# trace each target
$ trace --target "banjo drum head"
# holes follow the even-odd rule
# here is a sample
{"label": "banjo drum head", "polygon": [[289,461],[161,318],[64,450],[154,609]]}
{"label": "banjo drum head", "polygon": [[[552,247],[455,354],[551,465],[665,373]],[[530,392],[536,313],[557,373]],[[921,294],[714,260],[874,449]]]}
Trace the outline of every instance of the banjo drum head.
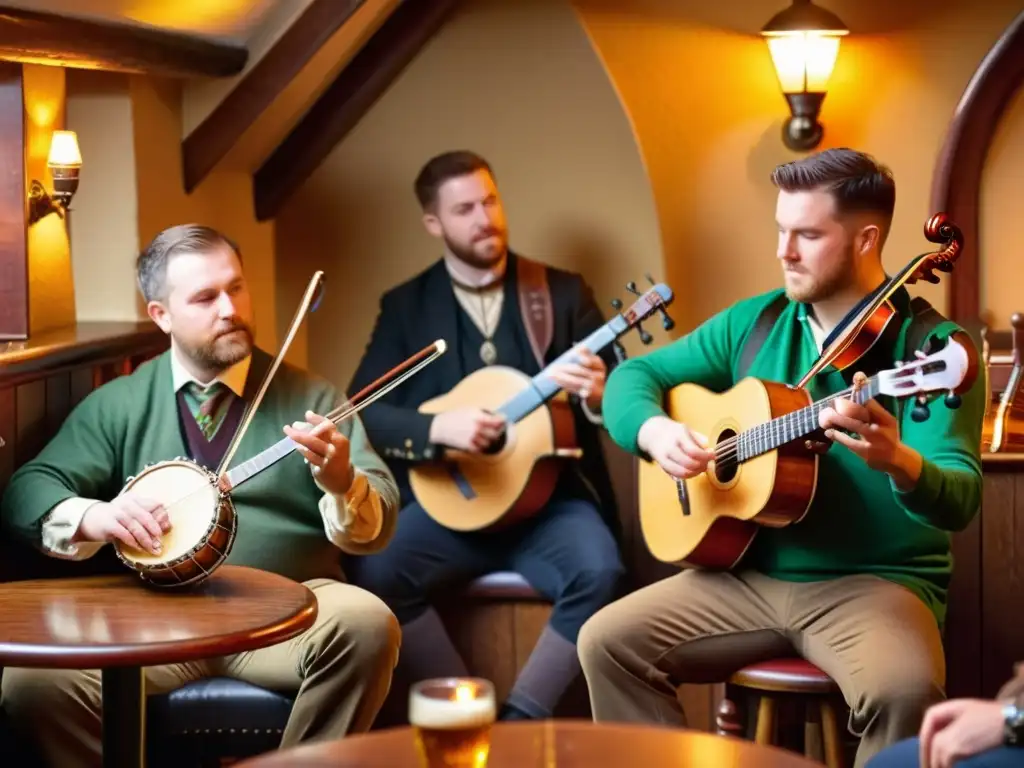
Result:
{"label": "banjo drum head", "polygon": [[161,537],[162,549],[159,554],[143,551],[118,541],[117,545],[124,558],[140,565],[158,565],[172,561],[184,555],[203,541],[216,517],[219,505],[219,494],[206,471],[192,462],[181,460],[160,462],[137,475],[124,489],[160,502],[165,506],[169,517],[171,529]]}

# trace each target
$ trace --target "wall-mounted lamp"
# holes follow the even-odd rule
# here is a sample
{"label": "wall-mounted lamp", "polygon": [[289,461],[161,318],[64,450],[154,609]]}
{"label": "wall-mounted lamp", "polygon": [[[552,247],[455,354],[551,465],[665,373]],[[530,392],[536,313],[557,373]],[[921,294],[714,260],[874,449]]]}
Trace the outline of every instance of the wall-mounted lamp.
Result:
{"label": "wall-mounted lamp", "polygon": [[55,211],[61,218],[67,210],[79,184],[79,177],[82,160],[75,131],[55,130],[52,135],[47,164],[53,178],[53,192],[49,193],[39,181],[33,179],[30,189],[29,214],[29,224],[33,223]]}
{"label": "wall-mounted lamp", "polygon": [[793,0],[791,6],[772,17],[762,30],[762,36],[766,39],[782,91],[789,105],[791,117],[783,127],[783,141],[788,148],[795,151],[807,151],[819,145],[823,135],[823,129],[818,118],[837,56],[841,37],[850,33],[845,25],[834,13],[813,4],[810,0]]}

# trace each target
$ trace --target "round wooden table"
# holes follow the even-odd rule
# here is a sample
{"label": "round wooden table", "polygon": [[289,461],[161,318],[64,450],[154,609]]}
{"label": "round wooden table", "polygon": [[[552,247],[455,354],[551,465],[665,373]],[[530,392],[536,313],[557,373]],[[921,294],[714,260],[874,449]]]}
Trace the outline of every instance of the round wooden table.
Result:
{"label": "round wooden table", "polygon": [[[488,768],[589,768],[593,766],[649,766],[653,768],[749,768],[820,768],[819,764],[793,753],[747,741],[679,728],[615,724],[599,724],[578,720],[501,721],[493,727]],[[404,727],[351,737],[323,744],[295,747],[237,763],[234,768],[403,768],[421,768],[411,727]]]}
{"label": "round wooden table", "polygon": [[10,582],[3,585],[4,610],[0,614],[0,666],[102,670],[103,708],[103,764],[111,768],[144,765],[144,703],[142,667],[229,655],[273,645],[299,635],[313,624],[318,613],[315,595],[304,585],[271,573],[250,568],[224,565],[203,583],[186,591],[151,588],[127,568],[123,575]]}

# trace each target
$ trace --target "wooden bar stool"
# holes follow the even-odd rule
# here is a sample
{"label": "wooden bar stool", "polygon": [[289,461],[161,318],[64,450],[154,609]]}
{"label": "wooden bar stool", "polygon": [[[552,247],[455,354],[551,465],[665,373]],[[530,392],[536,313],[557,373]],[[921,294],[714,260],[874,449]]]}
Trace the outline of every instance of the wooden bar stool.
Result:
{"label": "wooden bar stool", "polygon": [[[805,723],[804,753],[812,759],[813,736],[820,735],[825,765],[829,768],[844,768],[843,746],[838,721],[838,701],[842,701],[841,693],[835,681],[813,664],[801,658],[786,658],[768,661],[748,666],[733,674],[727,683],[737,687],[755,691],[758,698],[754,741],[759,744],[775,745],[778,706],[783,699],[800,699],[804,707]],[[720,706],[717,720],[718,732],[724,735],[737,735],[743,731],[743,725],[738,722],[735,704],[726,698]]]}

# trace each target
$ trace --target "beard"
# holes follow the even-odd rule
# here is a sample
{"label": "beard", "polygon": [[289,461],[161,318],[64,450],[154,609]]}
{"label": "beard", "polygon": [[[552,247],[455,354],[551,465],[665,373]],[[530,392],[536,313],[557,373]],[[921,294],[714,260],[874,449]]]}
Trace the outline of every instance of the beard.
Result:
{"label": "beard", "polygon": [[790,285],[788,279],[786,286],[786,296],[793,301],[811,304],[829,299],[847,286],[854,278],[853,270],[854,260],[854,247],[851,242],[844,250],[840,258],[836,260],[828,270],[817,276],[813,276],[806,272],[795,273],[803,278],[800,286]]}
{"label": "beard", "polygon": [[[448,249],[456,258],[470,266],[479,269],[489,269],[499,262],[505,255],[507,251],[507,244],[504,232],[496,229],[490,229],[479,235],[469,244],[456,243],[446,233],[442,236]],[[497,243],[483,243],[490,238],[494,238]]]}
{"label": "beard", "polygon": [[198,345],[193,345],[178,339],[176,340],[182,352],[202,370],[220,372],[241,361],[251,354],[254,341],[254,334],[251,326],[237,318],[231,322],[230,327],[221,331],[214,337]]}

